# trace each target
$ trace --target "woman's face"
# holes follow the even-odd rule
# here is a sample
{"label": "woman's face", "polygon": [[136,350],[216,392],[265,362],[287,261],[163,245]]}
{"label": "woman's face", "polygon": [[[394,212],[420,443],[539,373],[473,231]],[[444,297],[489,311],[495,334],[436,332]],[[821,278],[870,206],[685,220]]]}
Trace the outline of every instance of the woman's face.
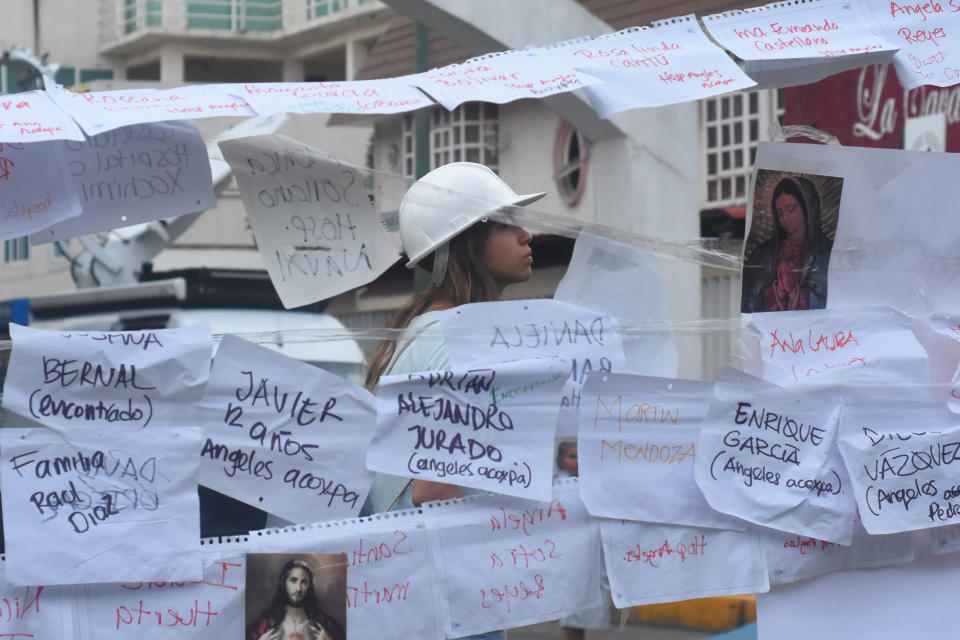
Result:
{"label": "woman's face", "polygon": [[301,606],[303,602],[310,585],[310,578],[305,569],[299,567],[295,567],[290,571],[285,582],[288,603],[293,606]]}
{"label": "woman's face", "polygon": [[578,465],[577,446],[575,445],[567,449],[560,461],[560,467],[569,474],[574,477],[578,477]]}
{"label": "woman's face", "polygon": [[792,195],[784,193],[776,198],[775,203],[776,215],[788,236],[796,236],[803,237],[805,234],[805,228],[804,213],[801,205],[797,199]]}
{"label": "woman's face", "polygon": [[503,287],[507,285],[526,281],[532,276],[532,249],[528,246],[532,236],[522,227],[503,223],[493,222],[492,226],[483,248],[483,262],[484,266],[499,286]]}

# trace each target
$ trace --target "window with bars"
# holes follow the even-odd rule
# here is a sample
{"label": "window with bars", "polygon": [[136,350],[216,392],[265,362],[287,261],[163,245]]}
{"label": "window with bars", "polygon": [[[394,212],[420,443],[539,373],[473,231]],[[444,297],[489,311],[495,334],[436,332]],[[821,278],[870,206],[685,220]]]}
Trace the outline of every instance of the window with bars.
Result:
{"label": "window with bars", "polygon": [[25,236],[19,238],[4,240],[4,262],[7,263],[25,261],[29,259],[29,238]]}
{"label": "window with bars", "polygon": [[349,8],[349,3],[353,2],[355,7],[373,2],[375,0],[306,0],[307,10],[307,18],[309,19],[322,17],[340,12],[345,11]]}
{"label": "window with bars", "polygon": [[124,0],[124,4],[123,23],[124,33],[131,33],[143,27],[153,27],[162,25],[162,0]]}
{"label": "window with bars", "polygon": [[701,104],[701,129],[703,133],[704,182],[704,204],[714,206],[722,206],[745,203],[758,141],[769,139],[768,132],[771,123],[783,115],[781,92],[775,91],[753,91],[726,95],[705,100]]}
{"label": "window with bars", "polygon": [[[496,171],[499,163],[498,146],[498,104],[472,102],[461,105],[451,112],[439,106],[430,112],[430,168],[433,169],[451,162],[466,161],[483,164]],[[406,114],[403,120],[403,176],[415,178],[416,164],[415,157],[414,120],[412,115]]]}
{"label": "window with bars", "polygon": [[282,0],[207,0],[205,1],[187,1],[186,6],[187,11],[186,20],[186,28],[221,29],[244,31],[268,31],[281,29],[283,25],[283,9]]}

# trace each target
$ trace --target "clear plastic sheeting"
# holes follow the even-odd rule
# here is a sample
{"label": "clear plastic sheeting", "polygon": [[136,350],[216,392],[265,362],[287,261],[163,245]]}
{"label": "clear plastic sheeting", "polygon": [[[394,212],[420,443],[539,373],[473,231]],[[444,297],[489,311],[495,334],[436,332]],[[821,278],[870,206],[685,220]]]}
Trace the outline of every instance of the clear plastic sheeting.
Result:
{"label": "clear plastic sheeting", "polygon": [[816,142],[829,145],[840,145],[839,139],[834,135],[811,126],[805,125],[795,125],[781,126],[777,120],[771,123],[768,131],[770,140],[778,142],[784,142],[792,138],[803,137]]}
{"label": "clear plastic sheeting", "polygon": [[[762,357],[770,355],[772,339],[768,330],[765,335],[750,327],[751,315],[685,320],[657,319],[641,322],[618,316],[618,329],[627,354],[638,345],[665,344],[674,341],[678,353],[696,353],[704,340],[729,340],[733,347],[731,353],[722,356],[721,364],[730,364],[757,375],[762,375]],[[950,392],[949,385],[960,359],[960,316],[940,315],[934,317],[904,316],[910,329],[900,335],[914,345],[918,343],[924,348],[923,357],[932,357],[929,377],[908,380],[900,373],[895,381],[887,380],[886,390],[940,393],[940,399],[945,401]],[[881,325],[870,326],[871,313],[852,309],[817,313],[818,320],[800,331],[777,333],[776,351],[780,354],[815,354],[811,347],[818,348],[820,353],[839,354],[862,348],[865,336],[856,326],[843,324],[843,318],[856,317],[865,330],[882,330]],[[382,341],[399,339],[405,330],[379,327],[374,328],[302,329],[235,333],[236,337],[268,347],[280,344],[317,345],[355,341],[366,354],[372,352]],[[843,386],[849,388],[876,388],[876,380],[854,376],[843,380]],[[0,426],[25,426],[23,420],[0,408]],[[12,342],[0,340],[0,370],[5,374]],[[443,329],[437,324],[421,330],[425,338],[443,339]],[[716,371],[706,371],[699,375],[681,373],[682,377],[711,381],[715,379]],[[460,327],[461,335],[479,337],[486,335],[486,327],[477,327],[474,331]],[[213,334],[214,346],[218,345],[224,335]],[[833,325],[846,327],[832,330]]]}
{"label": "clear plastic sheeting", "polygon": [[577,239],[580,235],[589,235],[616,243],[625,244],[652,257],[671,259],[689,264],[694,264],[739,272],[742,265],[742,242],[738,240],[711,238],[699,238],[681,242],[665,240],[598,223],[589,222],[529,208],[510,207],[501,208],[490,214],[489,219],[522,226],[533,234],[548,234]]}

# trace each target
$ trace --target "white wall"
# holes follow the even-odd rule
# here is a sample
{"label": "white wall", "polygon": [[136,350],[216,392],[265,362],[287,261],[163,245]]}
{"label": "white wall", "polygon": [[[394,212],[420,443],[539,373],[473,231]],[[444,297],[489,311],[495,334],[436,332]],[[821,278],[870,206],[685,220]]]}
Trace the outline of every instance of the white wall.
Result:
{"label": "white wall", "polygon": [[0,40],[8,44],[13,44],[30,48],[34,48],[33,35],[33,13],[31,0],[6,0],[3,4],[3,18],[0,22]]}
{"label": "white wall", "polygon": [[73,290],[75,288],[69,273],[69,262],[63,258],[54,256],[52,244],[29,247],[30,260],[24,262],[0,263],[0,299],[8,299],[26,297],[34,295]]}
{"label": "white wall", "polygon": [[374,127],[373,167],[377,171],[402,175],[402,165],[403,159],[401,118],[387,117],[378,120]]}
{"label": "white wall", "polygon": [[49,53],[49,61],[65,66],[88,68],[107,68],[97,54],[97,11],[99,2],[88,0],[39,0],[39,42],[34,42],[33,0],[3,0],[0,24],[0,42],[29,48],[39,55]]}
{"label": "white wall", "polygon": [[[559,196],[553,181],[553,146],[559,118],[540,104],[532,101],[521,101],[501,108],[501,174],[518,192],[549,190],[549,195],[535,205],[536,210],[598,223],[672,244],[687,242],[699,238],[700,180],[700,135],[697,103],[689,103],[654,109],[633,110],[617,117],[617,124],[630,135],[590,144],[586,187],[580,204],[570,208]],[[701,274],[699,264],[664,257],[660,262],[669,317],[675,322],[697,321],[701,317],[700,298]],[[681,376],[698,378],[702,372],[700,337],[686,337],[678,341]],[[668,254],[677,250],[666,244],[661,248]],[[649,301],[638,300],[638,306]]]}
{"label": "white wall", "polygon": [[[640,109],[623,114],[622,121],[629,123],[630,135],[625,158],[617,161],[625,162],[628,169],[628,184],[623,186],[619,200],[630,216],[629,228],[645,236],[671,243],[685,243],[699,238],[700,182],[700,157],[701,151],[697,103],[684,103],[653,109]],[[701,269],[698,263],[667,257],[660,260],[664,291],[670,318],[674,323],[698,321],[701,317]],[[703,372],[701,339],[696,335],[677,339],[681,377],[700,378]],[[667,254],[677,250],[664,245]]]}
{"label": "white wall", "polygon": [[[525,100],[501,106],[500,111],[500,173],[518,193],[547,191],[549,195],[532,206],[535,210],[592,222],[599,222],[595,199],[597,178],[593,163],[592,153],[584,173],[587,184],[580,201],[572,207],[563,199],[554,180],[553,148],[561,118],[537,101]],[[608,223],[613,224],[617,220],[611,219]]]}
{"label": "white wall", "polygon": [[[96,68],[111,68],[111,65],[97,54],[98,3],[87,0],[39,0],[41,29],[38,53],[50,53],[50,61],[66,66],[91,69]],[[17,0],[21,4],[33,4]]]}

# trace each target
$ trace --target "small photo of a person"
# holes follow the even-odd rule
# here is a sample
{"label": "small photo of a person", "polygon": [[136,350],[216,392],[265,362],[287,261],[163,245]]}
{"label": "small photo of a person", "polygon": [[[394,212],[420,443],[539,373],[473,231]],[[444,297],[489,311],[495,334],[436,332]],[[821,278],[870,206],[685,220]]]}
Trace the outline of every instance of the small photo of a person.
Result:
{"label": "small photo of a person", "polygon": [[577,442],[573,441],[571,442],[561,442],[557,449],[557,454],[556,458],[557,468],[554,479],[557,480],[572,477],[579,477],[578,468],[578,449]]}
{"label": "small photo of a person", "polygon": [[759,170],[754,196],[751,226],[746,242],[743,275],[741,312],[745,313],[821,309],[826,308],[828,271],[842,188],[842,178],[809,174],[796,174]]}
{"label": "small photo of a person", "polygon": [[345,626],[346,554],[247,554],[246,607],[246,640],[346,640]]}

